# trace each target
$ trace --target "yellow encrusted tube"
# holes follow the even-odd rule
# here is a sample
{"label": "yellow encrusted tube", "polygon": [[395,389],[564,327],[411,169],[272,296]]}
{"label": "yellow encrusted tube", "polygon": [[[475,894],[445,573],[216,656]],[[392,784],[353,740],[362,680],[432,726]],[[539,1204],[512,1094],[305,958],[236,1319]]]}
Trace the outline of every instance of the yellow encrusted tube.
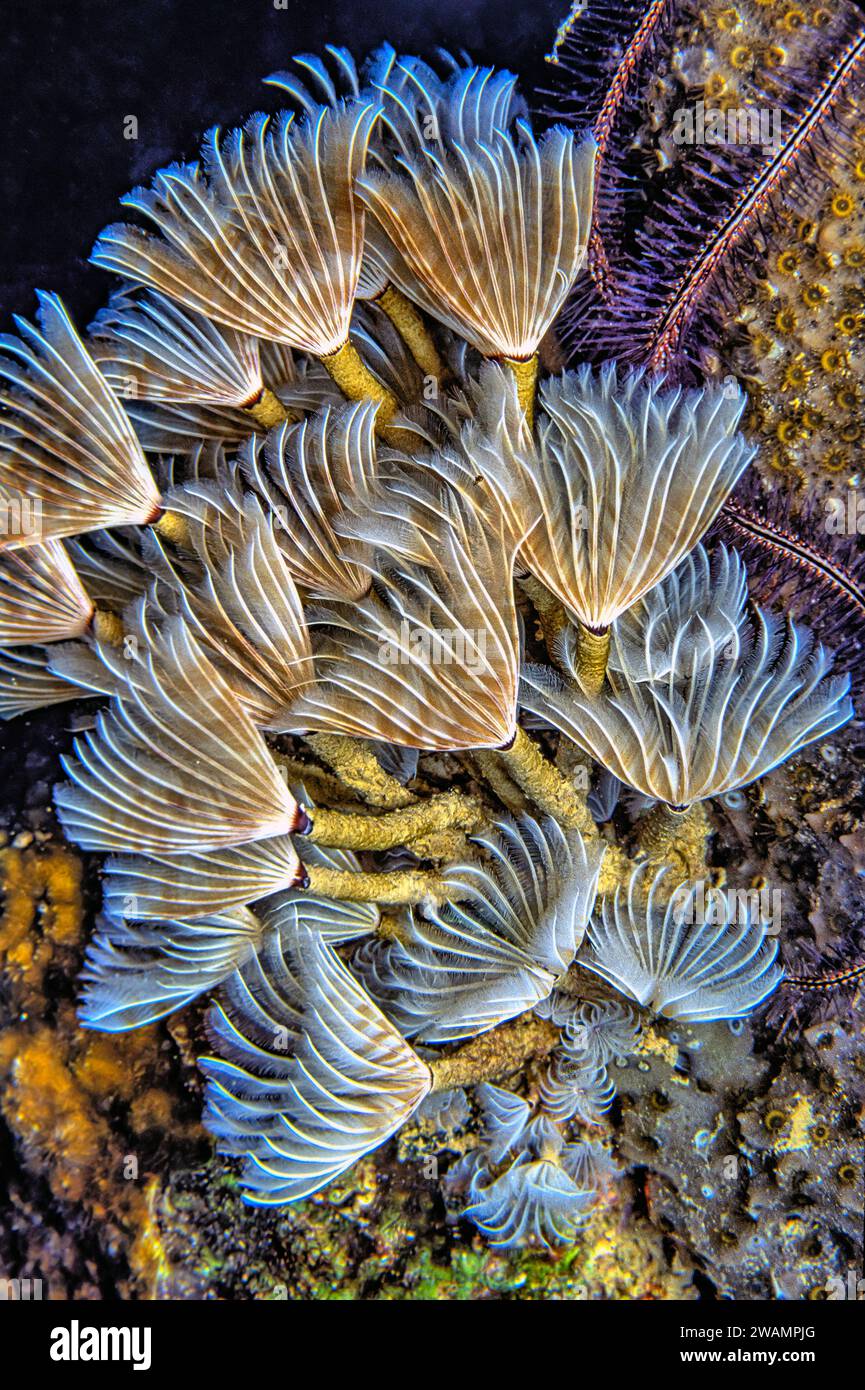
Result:
{"label": "yellow encrusted tube", "polygon": [[97,640],[113,647],[118,647],[122,645],[125,632],[122,621],[118,615],[107,610],[97,609],[94,613],[92,621],[92,629]]}
{"label": "yellow encrusted tube", "polygon": [[367,741],[326,733],[316,733],[306,735],[305,741],[315,754],[332,769],[343,785],[369,804],[387,810],[411,805],[416,799],[396,778],[384,771]]}
{"label": "yellow encrusted tube", "polygon": [[445,1056],[435,1059],[431,1064],[434,1092],[486,1082],[498,1081],[520,1070],[528,1060],[548,1056],[561,1041],[559,1030],[548,1021],[538,1018],[529,1012],[468,1042]]}
{"label": "yellow encrusted tube", "polygon": [[547,653],[551,660],[555,660],[558,642],[569,621],[565,608],[546,586],[533,576],[526,575],[519,579],[519,586],[530,600],[536,611]]}
{"label": "yellow encrusted tube", "polygon": [[246,407],[246,411],[263,429],[268,431],[286,420],[293,420],[297,418],[296,414],[286,409],[272,390],[265,386],[257,399]]}
{"label": "yellow encrusted tube", "polygon": [[705,862],[707,843],[711,828],[703,803],[697,802],[680,811],[660,801],[641,818],[637,826],[639,848],[653,861],[668,863],[678,873],[690,878],[695,878],[706,872]]}
{"label": "yellow encrusted tube", "polygon": [[439,794],[405,807],[378,815],[370,815],[316,808],[310,812],[312,820],[309,838],[313,843],[333,848],[357,850],[379,851],[411,844],[414,840],[446,830],[472,831],[480,828],[484,819],[483,809],[458,790]]}
{"label": "yellow encrusted tube", "polygon": [[535,399],[539,368],[539,359],[536,352],[531,358],[519,359],[504,357],[500,359],[505,367],[512,373],[516,381],[518,400],[525,414],[530,429],[534,428],[535,410]]}
{"label": "yellow encrusted tube", "polygon": [[448,895],[447,885],[438,871],[414,869],[383,872],[356,872],[332,869],[321,865],[307,865],[308,891],[317,895],[337,900],[375,903],[394,906],[426,903],[441,904]]}
{"label": "yellow encrusted tube", "polygon": [[352,343],[348,341],[335,352],[321,358],[323,364],[348,399],[357,401],[369,399],[381,402],[377,417],[377,428],[387,425],[398,409],[398,403],[394,395],[381,384],[371,372]]}
{"label": "yellow encrusted tube", "polygon": [[463,761],[476,779],[485,781],[498,799],[512,815],[524,814],[526,809],[524,793],[508,774],[499,755],[489,750],[476,750],[471,754],[463,755]]}
{"label": "yellow encrusted tube", "polygon": [[519,727],[514,740],[509,748],[501,750],[501,756],[511,777],[535,805],[568,828],[578,828],[584,835],[597,836],[597,828],[588,810],[585,797],[543,754],[536,743]]}
{"label": "yellow encrusted tube", "polygon": [[597,696],[601,691],[605,681],[610,645],[610,632],[608,628],[600,632],[596,632],[580,624],[577,648],[576,671],[578,680],[584,692],[589,696]]}
{"label": "yellow encrusted tube", "polygon": [[153,529],[164,539],[177,546],[189,546],[189,531],[186,519],[178,513],[167,510],[163,512],[153,524]]}
{"label": "yellow encrusted tube", "polygon": [[375,431],[394,447],[410,453],[419,445],[418,437],[413,431],[395,426],[390,423],[400,407],[396,397],[378,381],[365,364],[350,340],[335,352],[320,359],[334,380],[349,400],[372,400],[380,402],[376,417]]}
{"label": "yellow encrusted tube", "polygon": [[413,303],[396,287],[389,284],[374,300],[393,323],[418,366],[425,375],[434,377],[440,383],[446,372],[445,365],[421,313]]}

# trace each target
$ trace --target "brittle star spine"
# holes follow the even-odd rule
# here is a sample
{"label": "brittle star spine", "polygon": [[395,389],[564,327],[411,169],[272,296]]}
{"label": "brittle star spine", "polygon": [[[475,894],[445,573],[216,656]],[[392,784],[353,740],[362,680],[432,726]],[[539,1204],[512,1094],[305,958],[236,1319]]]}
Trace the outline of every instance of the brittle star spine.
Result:
{"label": "brittle star spine", "polygon": [[649,368],[655,370],[667,367],[678,347],[707,282],[715,273],[726,255],[750,227],[802,147],[818,126],[865,54],[865,31],[861,31],[847,47],[807,111],[772,159],[758,171],[744,188],[736,206],[688,268],[680,280],[649,343],[646,355]]}

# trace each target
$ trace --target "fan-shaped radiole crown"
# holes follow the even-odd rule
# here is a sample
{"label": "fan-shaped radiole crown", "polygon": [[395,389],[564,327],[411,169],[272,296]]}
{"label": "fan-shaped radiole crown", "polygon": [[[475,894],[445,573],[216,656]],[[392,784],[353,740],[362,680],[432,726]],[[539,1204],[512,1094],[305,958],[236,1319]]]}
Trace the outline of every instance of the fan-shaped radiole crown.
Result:
{"label": "fan-shaped radiole crown", "polygon": [[217,850],[157,855],[124,853],[106,860],[104,884],[105,910],[111,916],[125,915],[140,920],[189,920],[253,903],[304,882],[305,874],[289,834],[281,834]]}
{"label": "fan-shaped radiole crown", "polygon": [[578,830],[564,830],[549,816],[539,822],[527,816],[499,821],[491,834],[473,837],[486,856],[485,860],[447,868],[447,880],[462,909],[472,904],[497,932],[527,952],[555,978],[565,972],[578,948],[593,907],[605,844],[593,841],[587,843]]}
{"label": "fan-shaped radiole crown", "polygon": [[565,832],[549,818],[539,823],[524,816],[520,821],[502,821],[476,842],[487,858],[449,866],[445,871],[449,904],[417,920],[410,940],[382,947],[373,945],[358,958],[365,979],[396,1023],[408,1035],[439,1043],[476,1035],[531,1008],[549,995],[557,979],[567,970],[583,938],[593,905],[604,847],[585,843],[578,831]]}
{"label": "fan-shaped radiole crown", "polygon": [[615,1001],[583,1001],[558,989],[537,1011],[552,1020],[562,1031],[563,1043],[572,1055],[593,1066],[603,1066],[616,1058],[626,1057],[633,1049],[640,1031],[639,1023],[633,1010]]}
{"label": "fan-shaped radiole crown", "polygon": [[251,440],[243,455],[244,472],[252,485],[270,505],[278,541],[296,581],[307,589],[311,598],[361,599],[370,588],[369,551],[363,552],[366,568],[352,558],[352,546],[333,529],[340,515],[370,506],[378,465],[375,439],[376,403],[367,401],[339,408],[327,408],[295,425],[284,424],[271,432],[262,446],[257,437]]}
{"label": "fan-shaped radiole crown", "polygon": [[209,404],[245,408],[257,400],[264,388],[258,343],[251,337],[229,328],[221,328],[200,314],[188,312],[162,293],[121,291],[114,294],[89,327],[89,349],[110,387],[121,397],[150,401]]}
{"label": "fan-shaped radiole crown", "polygon": [[236,331],[289,344],[322,357],[336,352],[346,343],[363,248],[363,210],[354,192],[378,109],[372,102],[354,102],[333,108],[321,107],[298,122],[289,112],[274,119],[259,115],[224,137],[217,128],[207,135],[204,154],[207,182],[198,165],[173,166],[156,174],[152,190],[136,189],[125,201],[155,224],[161,237],[121,223],[105,229],[94,248],[93,262],[154,289]]}
{"label": "fan-shaped radiole crown", "polygon": [[579,1186],[564,1168],[548,1158],[535,1160],[528,1156],[514,1161],[505,1172],[495,1177],[486,1166],[479,1165],[469,1186],[468,1203],[463,1214],[483,1231],[491,1245],[500,1247],[537,1246],[547,1249],[570,1243],[588,1218],[595,1196],[594,1188]]}
{"label": "fan-shaped radiole crown", "polygon": [[694,392],[665,388],[660,380],[634,373],[618,378],[614,363],[594,373],[588,365],[543,382],[535,436],[517,419],[515,386],[506,373],[490,364],[482,369],[477,420],[465,429],[463,445],[471,464],[497,496],[515,531],[522,534],[521,560],[583,626],[599,633],[670,572],[704,535],[753,453],[737,429],[746,398],[710,385]]}
{"label": "fan-shaped radiole crown", "polygon": [[657,871],[649,882],[647,864],[636,868],[626,887],[619,886],[612,898],[605,898],[589,929],[586,946],[579,957],[579,964],[599,975],[628,997],[664,1017],[696,1022],[741,1017],[756,1008],[778,985],[784,973],[776,961],[778,946],[762,922],[753,920],[748,904],[740,896],[713,889],[706,893],[703,884],[672,884],[666,867]]}
{"label": "fan-shaped radiole crown", "polygon": [[487,1147],[458,1166],[455,1175],[468,1178],[464,1214],[482,1230],[492,1245],[507,1247],[532,1245],[547,1249],[571,1242],[587,1218],[596,1197],[596,1175],[588,1144],[566,1144],[557,1126],[543,1113],[532,1118],[530,1107],[510,1093],[489,1084],[476,1088],[484,1113]]}
{"label": "fan-shaped radiole crown", "polygon": [[[88,950],[82,978],[86,986],[79,1015],[86,1027],[116,1032],[151,1022],[221,984],[257,951],[261,957],[271,936],[293,948],[300,928],[308,928],[334,944],[354,940],[375,931],[382,915],[374,903],[334,902],[314,893],[293,888],[298,863],[287,837],[279,837],[231,850],[184,856],[167,863],[127,855],[109,862],[105,897],[108,914]],[[228,905],[232,890],[224,892],[220,910],[172,919],[164,916],[167,900],[184,874],[191,883],[194,865],[212,893],[229,882],[249,899],[262,899],[254,914],[244,905]],[[360,869],[354,854],[306,845],[305,861],[349,872]],[[256,882],[242,886],[244,871],[254,873],[256,864],[260,873]],[[132,922],[115,915],[120,908],[144,921]],[[264,872],[268,864],[277,872],[269,881]]]}
{"label": "fan-shaped radiole crown", "polygon": [[94,614],[94,604],[85,589],[63,544],[58,541],[47,541],[41,544],[0,553],[0,645],[10,647],[44,644],[78,638],[86,633]]}
{"label": "fan-shaped radiole crown", "polygon": [[314,644],[318,684],[295,704],[296,727],[379,739],[410,747],[450,749],[499,746],[511,742],[516,731],[516,687],[519,635],[511,575],[514,553],[499,515],[486,516],[479,504],[443,485],[422,485],[407,478],[377,494],[373,509],[354,518],[345,533],[371,552],[372,587],[368,595],[351,606],[332,602],[310,611],[309,619],[322,632]]}
{"label": "fan-shaped radiole crown", "polygon": [[738,633],[735,648],[694,647],[687,677],[680,679],[673,668],[665,679],[634,679],[627,668],[611,676],[612,692],[594,700],[544,667],[525,667],[520,698],[524,707],[553,724],[628,786],[677,808],[744,786],[768,772],[809,743],[842,727],[852,716],[848,676],[831,677],[831,659],[804,628],[784,622],[758,609]]}
{"label": "fan-shaped radiole crown", "polygon": [[513,121],[513,78],[477,68],[456,71],[445,85],[415,60],[405,60],[381,77],[377,85],[385,106],[384,118],[397,153],[389,169],[370,167],[358,184],[371,219],[367,233],[372,263],[407,296],[487,355],[529,360],[576,279],[585,257],[591,216],[595,145],[590,136],[578,145],[571,134],[555,127],[537,144],[526,121]]}
{"label": "fan-shaped radiole crown", "polygon": [[[628,672],[630,679],[649,681],[673,676],[685,679],[722,651],[727,660],[735,660],[740,644],[740,634],[746,622],[747,582],[744,565],[736,552],[721,546],[711,555],[699,544],[664,581],[650,589],[647,594],[614,622],[609,662],[612,672]],[[558,653],[564,664],[576,675],[573,626],[567,630]]]}
{"label": "fan-shaped radiole crown", "polygon": [[201,994],[216,987],[242,963],[262,936],[262,922],[246,908],[238,908],[189,923],[175,920],[157,921],[148,926],[134,925],[120,919],[108,918],[96,933],[87,951],[81,978],[84,988],[78,1016],[84,1027],[114,1033],[149,1024],[186,1005]]}
{"label": "fan-shaped radiole crown", "polygon": [[109,709],[99,714],[95,731],[76,741],[75,754],[63,764],[73,781],[57,788],[55,799],[67,836],[82,847],[99,851],[139,851],[158,855],[222,848],[302,829],[305,822],[263,740],[235,696],[181,620],[171,620],[135,660],[103,648],[102,657],[119,684]]}
{"label": "fan-shaped radiole crown", "polygon": [[208,482],[190,484],[172,493],[172,509],[185,520],[189,545],[201,567],[201,574],[187,572],[162,551],[161,579],[147,606],[151,617],[158,617],[161,606],[180,612],[256,725],[267,728],[286,727],[294,700],[314,679],[310,642],[301,601],[272,523],[255,495],[245,495],[227,479],[221,488]]}
{"label": "fan-shaped radiole crown", "polygon": [[403,293],[486,355],[522,360],[531,358],[575,281],[585,258],[591,212],[594,142],[589,138],[579,145],[561,129],[552,129],[537,145],[527,126],[520,122],[516,136],[497,128],[491,141],[449,145],[446,151],[424,142],[400,158],[398,173],[370,169],[358,184],[370,217],[369,239],[371,260]]}
{"label": "fan-shaped radiole crown", "polygon": [[[228,1012],[217,1013],[212,1020],[213,1035],[224,1060],[209,1058],[201,1063],[208,1078],[208,1124],[225,1152],[242,1155],[246,1161],[243,1177],[246,1200],[257,1206],[296,1200],[320,1189],[397,1131],[432,1087],[432,1074],[370,1000],[324,939],[307,928],[301,928],[282,982],[292,981],[293,989],[286,997],[274,988],[274,969],[267,970],[268,991],[261,1003],[235,990]],[[245,1030],[248,1015],[252,1026],[249,1037]]]}
{"label": "fan-shaped radiole crown", "polygon": [[48,669],[49,654],[39,646],[0,651],[0,719],[7,720],[28,712],[66,702],[81,693],[66,680]]}
{"label": "fan-shaped radiole crown", "polygon": [[19,317],[15,321],[21,337],[0,336],[0,377],[7,383],[0,392],[0,514],[0,546],[16,547],[111,526],[146,524],[156,520],[162,508],[159,492],[128,418],[79,337],[58,297],[40,294],[39,330]]}
{"label": "fan-shaped radiole crown", "polygon": [[540,1092],[545,1113],[558,1122],[565,1122],[577,1116],[586,1125],[601,1125],[605,1114],[615,1098],[616,1088],[603,1064],[593,1064],[580,1054],[575,1055],[565,1047],[556,1051],[540,1085]]}

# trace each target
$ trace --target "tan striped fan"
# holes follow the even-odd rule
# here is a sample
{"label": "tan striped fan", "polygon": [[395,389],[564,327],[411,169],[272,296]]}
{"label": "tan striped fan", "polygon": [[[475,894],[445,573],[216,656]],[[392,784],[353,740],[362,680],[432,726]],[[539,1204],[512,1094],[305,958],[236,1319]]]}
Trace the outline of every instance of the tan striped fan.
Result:
{"label": "tan striped fan", "polygon": [[0,553],[0,646],[40,645],[81,637],[89,628],[95,609],[62,542],[48,541],[42,544]]}
{"label": "tan striped fan", "polygon": [[102,657],[122,683],[109,708],[98,716],[96,730],[75,742],[76,755],[63,764],[73,781],[57,788],[55,800],[68,837],[85,848],[101,851],[139,851],[158,855],[238,845],[302,828],[305,822],[263,740],[235,696],[182,621],[175,618],[132,660],[111,649],[101,648]]}
{"label": "tan striped fan", "polygon": [[[0,526],[0,546],[19,546],[113,526],[147,524],[159,518],[162,499],[129,420],[87,351],[57,296],[40,294],[40,331],[22,319],[15,319],[21,338],[4,335],[0,340],[0,376],[7,384],[0,392],[0,513],[7,524]],[[33,514],[34,525],[23,532],[8,524],[9,512],[26,504]]]}

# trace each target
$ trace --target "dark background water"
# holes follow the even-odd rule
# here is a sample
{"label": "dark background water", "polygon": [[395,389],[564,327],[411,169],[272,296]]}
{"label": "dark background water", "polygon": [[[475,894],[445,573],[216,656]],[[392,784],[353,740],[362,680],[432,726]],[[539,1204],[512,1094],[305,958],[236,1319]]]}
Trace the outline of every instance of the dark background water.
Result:
{"label": "dark background water", "polygon": [[[261,82],[300,50],[322,53],[325,43],[349,46],[358,59],[387,38],[401,50],[429,55],[436,45],[469,49],[476,60],[511,66],[531,84],[540,75],[569,0],[306,0],[239,0],[4,0],[2,36],[0,206],[0,330],[9,330],[11,312],[32,314],[34,287],[61,292],[75,317],[84,324],[107,293],[111,283],[105,273],[85,265],[98,231],[121,215],[117,199],[168,161],[195,158],[200,137],[211,124],[232,125],[254,110],[278,110],[278,93]],[[138,119],[138,139],[124,139],[124,121],[131,114]]]}

